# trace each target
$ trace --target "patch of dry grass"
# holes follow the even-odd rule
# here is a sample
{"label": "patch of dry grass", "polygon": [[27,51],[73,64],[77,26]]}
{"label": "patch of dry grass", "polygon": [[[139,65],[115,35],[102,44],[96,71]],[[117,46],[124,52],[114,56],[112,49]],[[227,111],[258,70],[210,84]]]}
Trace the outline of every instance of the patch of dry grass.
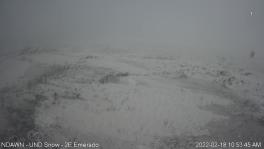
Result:
{"label": "patch of dry grass", "polygon": [[99,81],[101,84],[112,83],[117,83],[119,82],[121,77],[125,77],[129,76],[129,73],[125,72],[127,73],[120,73],[122,72],[116,73],[110,72],[112,73],[109,73],[105,75],[101,78],[100,77]]}
{"label": "patch of dry grass", "polygon": [[27,85],[26,85],[28,89],[30,89],[37,85],[38,84],[45,84],[47,83],[49,79],[55,79],[61,77],[62,77],[62,76],[65,72],[71,68],[71,66],[69,65],[59,65],[53,64],[55,65],[52,65],[46,68],[46,69],[43,73],[39,75],[27,82]]}

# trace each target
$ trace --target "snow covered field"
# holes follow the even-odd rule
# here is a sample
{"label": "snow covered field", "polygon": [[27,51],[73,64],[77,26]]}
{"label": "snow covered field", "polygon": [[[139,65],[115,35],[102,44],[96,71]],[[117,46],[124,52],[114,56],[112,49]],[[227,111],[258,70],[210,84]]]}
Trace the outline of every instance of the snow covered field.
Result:
{"label": "snow covered field", "polygon": [[264,140],[264,78],[263,74],[233,65],[229,65],[223,62],[215,63],[208,63],[182,58],[175,55],[164,55],[148,52],[143,53],[131,52],[78,51],[29,48],[7,56],[2,56],[0,62],[0,100],[1,104],[0,113],[0,137],[10,141],[47,141],[53,143],[62,143],[66,141],[93,142],[100,144],[99,148],[110,149],[167,149],[184,148],[188,149],[195,148],[199,141],[227,141],[258,142]]}

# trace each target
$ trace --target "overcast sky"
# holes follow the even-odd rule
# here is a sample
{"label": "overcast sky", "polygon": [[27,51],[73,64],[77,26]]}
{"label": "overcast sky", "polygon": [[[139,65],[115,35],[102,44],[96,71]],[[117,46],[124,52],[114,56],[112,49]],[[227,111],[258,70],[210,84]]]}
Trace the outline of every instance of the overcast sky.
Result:
{"label": "overcast sky", "polygon": [[[250,50],[263,51],[264,39],[264,0],[0,0],[0,36],[1,48],[7,48],[28,46],[55,47],[75,46],[87,48],[99,47],[120,48],[135,48],[139,49],[149,48],[160,49],[164,48],[171,49],[211,51],[224,51],[232,53],[237,52],[240,50],[244,52]],[[251,10],[253,14],[251,17]]]}

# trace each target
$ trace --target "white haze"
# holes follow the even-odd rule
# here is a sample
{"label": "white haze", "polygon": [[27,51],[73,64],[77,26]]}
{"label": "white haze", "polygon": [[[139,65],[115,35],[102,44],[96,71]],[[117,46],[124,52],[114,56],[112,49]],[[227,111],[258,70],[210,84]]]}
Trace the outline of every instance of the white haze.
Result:
{"label": "white haze", "polygon": [[[68,0],[49,0],[45,1],[39,0],[2,0],[0,3],[0,46],[2,51],[9,51],[13,49],[18,49],[28,46],[46,48],[99,49],[115,49],[144,51],[145,50],[153,50],[161,52],[165,50],[174,55],[197,56],[201,59],[216,59],[216,57],[224,57],[242,65],[257,66],[257,69],[262,70],[263,57],[264,53],[263,46],[264,32],[263,28],[264,24],[264,2],[261,0],[197,0],[179,0],[175,1],[171,0],[135,0],[131,1],[125,0],[78,0],[74,1]],[[256,56],[252,61],[249,57],[251,51],[256,51]],[[254,13],[251,17],[251,11]]]}

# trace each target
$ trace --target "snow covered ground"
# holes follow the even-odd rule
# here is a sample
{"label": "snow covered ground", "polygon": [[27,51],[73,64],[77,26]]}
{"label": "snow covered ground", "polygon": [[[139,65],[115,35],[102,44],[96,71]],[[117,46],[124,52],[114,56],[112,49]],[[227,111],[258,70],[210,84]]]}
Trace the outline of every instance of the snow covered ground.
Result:
{"label": "snow covered ground", "polygon": [[0,63],[0,98],[1,103],[0,114],[0,137],[10,141],[20,139],[26,141],[44,141],[64,143],[66,141],[93,142],[100,144],[99,148],[116,149],[165,149],[184,148],[188,149],[195,148],[199,141],[227,141],[258,142],[264,140],[264,78],[263,74],[233,65],[228,65],[224,63],[209,63],[187,59],[174,55],[164,55],[147,52],[143,53],[123,52],[81,51],[38,49],[31,48],[22,50],[12,55],[2,56]]}

